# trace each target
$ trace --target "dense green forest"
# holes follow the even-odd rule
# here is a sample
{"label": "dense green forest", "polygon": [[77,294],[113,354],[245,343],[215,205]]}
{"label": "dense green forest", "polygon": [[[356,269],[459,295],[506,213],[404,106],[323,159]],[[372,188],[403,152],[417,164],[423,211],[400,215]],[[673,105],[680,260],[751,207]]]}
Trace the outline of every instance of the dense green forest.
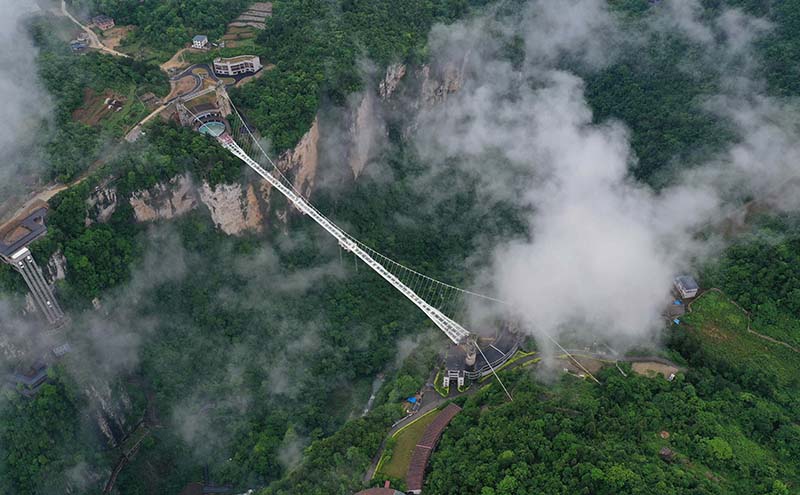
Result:
{"label": "dense green forest", "polygon": [[321,103],[342,104],[348,95],[361,89],[365,78],[372,77],[358,63],[369,60],[381,67],[393,62],[420,62],[424,57],[424,45],[429,28],[436,22],[449,22],[465,14],[469,7],[484,4],[486,0],[414,0],[399,2],[389,0],[328,2],[313,0],[275,2],[275,15],[257,39],[265,51],[267,60],[276,66],[265,77],[232,93],[235,102],[246,110],[255,125],[270,136],[274,150],[280,151],[294,146],[310,126]]}
{"label": "dense green forest", "polygon": [[[202,208],[172,223],[136,224],[130,204],[123,199],[108,223],[88,223],[86,201],[98,187],[114,186],[120,199],[184,173],[213,185],[243,181],[242,166],[209,138],[171,124],[153,123],[142,142],[116,146],[119,130],[90,127],[71,120],[86,90],[166,94],[167,78],[150,60],[167,57],[200,30],[216,38],[247,3],[238,1],[73,0],[73,9],[87,13],[104,12],[137,27],[126,43],[135,61],[93,53],[75,56],[50,28],[53,18],[35,20],[30,28],[39,49],[38,72],[56,102],[53,136],[45,146],[53,177],[68,182],[88,168],[108,140],[116,149],[87,180],[56,196],[50,203],[49,234],[31,248],[39,260],[61,250],[68,262],[67,278],[58,284],[59,299],[75,318],[70,336],[77,348],[31,401],[9,391],[0,404],[0,493],[96,493],[119,455],[99,435],[83,389],[87,375],[110,382],[115,393],[129,398],[129,415],[134,419],[150,413],[158,423],[116,483],[118,494],[178,493],[187,481],[201,479],[204,465],[215,482],[262,489],[265,495],[349,493],[361,487],[363,473],[388,427],[400,414],[397,401],[427,381],[445,338],[424,332],[431,324],[378,277],[356,265],[302,215],[279,221],[280,200],[275,200],[266,233],[231,239],[220,233]],[[504,374],[516,400],[506,404],[498,387],[491,385],[466,401],[431,461],[429,493],[730,493],[789,494],[800,484],[797,379],[764,356],[731,358],[692,331],[691,325],[672,333],[666,345],[685,359],[690,368],[674,382],[603,370],[599,387],[568,378],[546,385],[524,371]],[[460,19],[489,2],[476,0],[396,1],[279,1],[257,42],[259,54],[276,67],[231,95],[276,151],[294,146],[321,108],[341,106],[391,62],[424,63],[427,57],[426,38],[432,24]],[[389,127],[389,148],[378,158],[392,180],[370,175],[314,193],[314,204],[343,224],[353,226],[362,241],[427,274],[462,286],[471,256],[490,238],[496,242],[526,232],[525,217],[511,202],[491,202],[481,194],[480,179],[451,164],[429,186],[446,191],[456,180],[460,187],[431,208],[416,179],[427,171],[399,123]],[[727,124],[704,110],[698,100],[719,89],[719,75],[703,64],[703,53],[689,43],[666,35],[649,39],[645,52],[623,52],[619,60],[597,72],[563,63],[585,78],[587,98],[598,122],[619,118],[630,128],[632,146],[639,159],[634,175],[660,188],[680,168],[693,165],[734,138]],[[703,270],[703,286],[717,286],[750,312],[755,330],[800,345],[797,221],[769,216]],[[770,19],[776,26],[757,45],[769,94],[785,97],[798,95],[800,1],[703,1],[708,17],[730,4]],[[136,356],[126,368],[114,365],[118,355],[88,342],[99,335],[110,343],[135,341]],[[634,30],[655,3],[630,0],[611,2]],[[374,376],[387,373],[372,413],[357,419]],[[24,286],[7,265],[0,265],[2,292],[24,292]],[[395,363],[400,340],[422,336],[415,353],[403,363]],[[98,296],[106,318],[98,325],[90,301]],[[668,444],[677,457],[663,460],[658,449]],[[512,63],[525,55],[509,48]],[[669,442],[657,435],[670,430]]]}

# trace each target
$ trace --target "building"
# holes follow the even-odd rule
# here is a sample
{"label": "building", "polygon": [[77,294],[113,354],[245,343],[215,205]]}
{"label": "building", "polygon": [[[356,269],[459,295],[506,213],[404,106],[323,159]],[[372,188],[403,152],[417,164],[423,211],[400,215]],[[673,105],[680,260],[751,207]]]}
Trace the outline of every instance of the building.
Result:
{"label": "building", "polygon": [[244,55],[240,56],[227,58],[216,58],[213,62],[213,70],[217,75],[228,76],[234,76],[246,73],[254,73],[258,71],[262,68],[259,57],[251,55]]}
{"label": "building", "polygon": [[383,487],[379,487],[371,488],[357,492],[355,495],[403,495],[403,493],[399,491],[392,489],[388,480],[385,482]]}
{"label": "building", "polygon": [[497,369],[512,357],[519,348],[519,336],[515,327],[507,322],[502,323],[494,339],[482,338],[480,344],[482,352],[471,359],[464,346],[450,344],[445,361],[445,371],[442,377],[442,386],[446,388],[454,384],[462,388],[470,382],[492,373],[492,368]]}
{"label": "building", "polygon": [[32,397],[37,392],[39,388],[48,378],[47,371],[47,364],[40,360],[35,362],[31,367],[24,372],[20,372],[14,373],[8,376],[7,380],[10,385],[18,390],[24,397]]}
{"label": "building", "polygon": [[88,46],[88,42],[84,40],[78,39],[77,39],[70,42],[70,48],[75,52],[81,52],[85,50]]}
{"label": "building", "polygon": [[674,286],[683,299],[696,297],[699,287],[697,283],[694,278],[688,275],[682,275],[674,278]]}
{"label": "building", "polygon": [[206,35],[195,35],[192,40],[192,47],[198,49],[205,49],[208,44],[208,39]]}
{"label": "building", "polygon": [[115,26],[114,19],[107,15],[102,14],[92,17],[93,24],[103,31],[109,30]]}

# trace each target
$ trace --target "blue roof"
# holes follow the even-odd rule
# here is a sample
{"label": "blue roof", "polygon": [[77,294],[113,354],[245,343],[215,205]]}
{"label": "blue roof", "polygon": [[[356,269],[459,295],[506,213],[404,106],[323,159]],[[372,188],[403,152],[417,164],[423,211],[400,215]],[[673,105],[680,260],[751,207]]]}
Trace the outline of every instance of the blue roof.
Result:
{"label": "blue roof", "polygon": [[673,323],[677,325],[680,324],[680,320],[676,318],[676,319],[673,320]]}
{"label": "blue roof", "polygon": [[406,400],[411,403],[413,403],[412,404],[417,402],[417,398],[415,397],[410,397]]}
{"label": "blue roof", "polygon": [[676,305],[681,305],[682,303],[681,301],[676,299],[677,300],[674,300],[673,304]]}
{"label": "blue roof", "polygon": [[206,35],[197,35],[193,37],[193,41],[207,41],[207,39],[208,39]]}

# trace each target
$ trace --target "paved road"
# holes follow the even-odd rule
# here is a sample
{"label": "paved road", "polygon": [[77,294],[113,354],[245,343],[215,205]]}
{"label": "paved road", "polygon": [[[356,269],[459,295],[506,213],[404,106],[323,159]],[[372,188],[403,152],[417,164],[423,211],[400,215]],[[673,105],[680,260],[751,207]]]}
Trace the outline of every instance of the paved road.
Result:
{"label": "paved road", "polygon": [[61,12],[70,19],[82,29],[89,36],[90,46],[91,47],[115,56],[129,58],[129,55],[117,51],[109,48],[104,45],[103,44],[92,30],[78,21],[67,9],[65,0],[61,0]]}
{"label": "paved road", "polygon": [[[447,401],[458,397],[472,395],[493,381],[491,379],[481,384],[475,384],[463,392],[459,392],[456,387],[450,387],[450,394],[446,397],[442,397],[433,387],[426,385],[423,390],[423,394],[422,405],[417,413],[404,417],[393,425],[386,435],[371,463],[364,477],[364,482],[369,482],[373,477],[387,440],[396,432],[430,411],[437,408]],[[513,369],[535,359],[539,358],[538,354],[526,356],[503,368],[503,371]],[[429,378],[427,383],[431,384],[435,378],[435,371]]]}

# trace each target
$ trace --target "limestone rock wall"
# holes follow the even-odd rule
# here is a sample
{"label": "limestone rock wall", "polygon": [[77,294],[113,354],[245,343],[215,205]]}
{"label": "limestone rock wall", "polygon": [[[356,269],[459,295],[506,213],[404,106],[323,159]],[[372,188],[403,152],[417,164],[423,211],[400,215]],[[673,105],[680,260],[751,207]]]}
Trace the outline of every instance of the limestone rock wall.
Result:
{"label": "limestone rock wall", "polygon": [[129,201],[133,209],[136,220],[140,222],[152,221],[162,219],[171,219],[187,213],[198,206],[197,193],[191,180],[187,175],[179,175],[170,180],[167,184],[158,184],[153,188],[149,190],[138,191],[132,195]]}
{"label": "limestone rock wall", "polygon": [[87,216],[85,221],[87,226],[95,222],[104,223],[108,221],[116,210],[118,204],[117,193],[117,189],[114,187],[101,186],[94,191],[87,200]]}
{"label": "limestone rock wall", "polygon": [[215,188],[211,188],[208,184],[204,183],[199,191],[200,199],[209,209],[212,219],[217,227],[228,235],[240,235],[248,230],[259,232],[263,230],[263,218],[253,185],[249,184],[244,191],[240,184],[225,184],[219,185]]}

